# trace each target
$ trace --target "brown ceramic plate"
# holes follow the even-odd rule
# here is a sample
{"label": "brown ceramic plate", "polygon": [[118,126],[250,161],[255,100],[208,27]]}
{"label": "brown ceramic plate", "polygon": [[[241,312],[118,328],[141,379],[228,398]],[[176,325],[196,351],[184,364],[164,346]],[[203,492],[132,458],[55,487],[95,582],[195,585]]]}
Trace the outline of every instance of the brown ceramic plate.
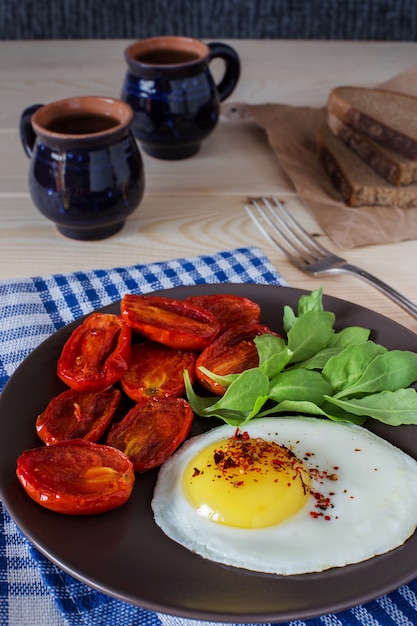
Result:
{"label": "brown ceramic plate", "polygon": [[[341,610],[368,601],[393,590],[417,576],[417,532],[400,548],[357,565],[332,569],[322,573],[286,577],[260,574],[224,566],[202,559],[168,539],[154,523],[150,505],[157,471],[138,476],[131,500],[121,508],[99,516],[71,517],[50,512],[33,503],[24,492],[15,476],[16,459],[24,449],[39,445],[34,428],[36,415],[62,387],[55,374],[56,361],[65,340],[79,322],[75,322],[56,333],[36,349],[14,373],[0,398],[1,439],[0,444],[0,493],[9,512],[22,532],[44,555],[71,575],[102,592],[146,609],[194,619],[231,622],[268,622],[303,619]],[[296,305],[302,291],[285,287],[226,284],[176,288],[161,293],[171,297],[184,298],[190,295],[222,292],[243,295],[256,301],[262,306],[263,322],[280,332],[283,304]],[[373,339],[389,348],[417,350],[417,336],[400,325],[371,311],[333,297],[324,297],[325,308],[336,312],[337,326],[360,325],[371,329]],[[417,459],[417,426],[393,427],[377,425],[373,430]],[[192,435],[213,426],[197,418]],[[106,311],[119,312],[116,304],[106,307]]]}

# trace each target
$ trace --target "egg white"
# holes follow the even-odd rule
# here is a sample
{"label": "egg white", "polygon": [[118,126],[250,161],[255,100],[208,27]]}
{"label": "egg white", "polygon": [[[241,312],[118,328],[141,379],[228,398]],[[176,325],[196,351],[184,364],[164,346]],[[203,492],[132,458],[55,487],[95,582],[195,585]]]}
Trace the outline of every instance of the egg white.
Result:
{"label": "egg white", "polygon": [[312,479],[312,489],[324,494],[334,492],[331,501],[332,507],[326,511],[330,519],[312,517],[310,512],[316,510],[314,497],[310,495],[306,504],[297,514],[278,525],[259,529],[244,529],[228,527],[201,517],[190,503],[183,489],[182,478],[186,466],[198,452],[209,444],[232,436],[236,429],[227,425],[220,426],[189,440],[160,468],[152,502],[152,507],[156,523],[168,537],[202,557],[227,565],[260,572],[287,575],[317,572],[363,561],[376,555],[385,553],[403,544],[413,533],[417,526],[417,462],[396,447],[360,426],[317,418],[289,417],[271,417],[250,421],[242,430],[247,431],[251,437],[261,437],[290,447],[308,468],[319,468],[322,472],[337,473],[338,481]]}

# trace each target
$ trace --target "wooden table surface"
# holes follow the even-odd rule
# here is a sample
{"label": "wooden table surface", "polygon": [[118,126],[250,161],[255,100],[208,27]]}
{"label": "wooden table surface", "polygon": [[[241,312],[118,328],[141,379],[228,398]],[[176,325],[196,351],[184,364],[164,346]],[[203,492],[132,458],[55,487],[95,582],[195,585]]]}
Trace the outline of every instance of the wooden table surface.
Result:
{"label": "wooden table surface", "polygon": [[[39,275],[83,269],[105,268],[157,261],[251,245],[262,248],[291,286],[310,289],[323,285],[326,293],[352,301],[379,312],[417,332],[417,321],[369,285],[347,275],[314,279],[299,271],[257,231],[242,208],[248,196],[274,193],[285,199],[288,207],[309,231],[321,232],[308,208],[302,205],[269,146],[264,132],[250,123],[222,118],[214,133],[205,141],[199,154],[189,160],[174,162],[159,161],[145,156],[146,188],[143,201],[121,232],[111,238],[96,242],[79,242],[65,238],[34,207],[28,191],[28,160],[21,147],[18,130],[20,113],[27,106],[82,94],[119,96],[125,70],[123,51],[129,42],[122,40],[0,42],[0,278]],[[414,65],[417,57],[417,43],[386,42],[268,41],[237,40],[230,42],[241,56],[242,72],[239,85],[228,101],[254,103],[277,102],[300,105],[323,106],[331,88],[340,84],[373,86]],[[417,283],[415,277],[417,246],[415,240],[395,244],[370,246],[341,251],[348,260],[377,275],[417,302]],[[325,235],[318,237],[325,245],[333,247]]]}

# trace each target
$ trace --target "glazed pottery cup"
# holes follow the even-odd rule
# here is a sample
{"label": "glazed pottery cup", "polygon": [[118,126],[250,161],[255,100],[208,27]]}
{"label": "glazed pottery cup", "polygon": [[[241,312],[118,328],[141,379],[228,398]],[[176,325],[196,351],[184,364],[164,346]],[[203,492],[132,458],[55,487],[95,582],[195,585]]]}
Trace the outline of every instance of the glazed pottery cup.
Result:
{"label": "glazed pottery cup", "polygon": [[121,100],[103,97],[86,96],[70,98],[44,105],[33,105],[24,110],[20,119],[20,135],[24,150],[30,159],[29,186],[34,204],[44,216],[54,222],[61,233],[70,238],[81,240],[97,240],[111,236],[122,228],[127,217],[138,207],[144,192],[144,171],[142,157],[131,129],[133,114],[131,107]]}
{"label": "glazed pottery cup", "polygon": [[[220,103],[232,93],[238,81],[240,73],[240,60],[235,50],[226,44],[213,42],[206,44],[199,40],[185,37],[171,36],[164,36],[140,40],[126,48],[125,57],[128,68],[123,85],[121,98],[132,106],[134,112],[133,131],[145,152],[154,157],[162,159],[180,159],[192,156],[199,150],[201,141],[211,133],[217,124],[220,110]],[[221,79],[216,84],[209,67],[210,63],[215,57],[223,60],[224,67]]]}

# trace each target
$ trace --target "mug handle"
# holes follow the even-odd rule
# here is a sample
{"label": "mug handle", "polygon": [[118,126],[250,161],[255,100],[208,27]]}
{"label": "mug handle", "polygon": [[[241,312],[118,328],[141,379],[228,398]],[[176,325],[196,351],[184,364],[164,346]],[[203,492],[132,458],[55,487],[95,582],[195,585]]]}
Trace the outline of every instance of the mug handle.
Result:
{"label": "mug handle", "polygon": [[36,139],[36,134],[33,128],[31,120],[34,113],[44,105],[41,104],[35,104],[26,108],[22,113],[20,119],[19,129],[21,142],[26,155],[30,158],[32,157],[34,144]]}
{"label": "mug handle", "polygon": [[219,98],[221,102],[227,98],[232,93],[235,88],[240,76],[240,60],[236,51],[230,46],[226,44],[218,42],[211,42],[207,44],[210,50],[209,61],[210,62],[215,58],[220,58],[224,60],[225,64],[225,68],[223,76],[220,81],[216,86],[218,91]]}

